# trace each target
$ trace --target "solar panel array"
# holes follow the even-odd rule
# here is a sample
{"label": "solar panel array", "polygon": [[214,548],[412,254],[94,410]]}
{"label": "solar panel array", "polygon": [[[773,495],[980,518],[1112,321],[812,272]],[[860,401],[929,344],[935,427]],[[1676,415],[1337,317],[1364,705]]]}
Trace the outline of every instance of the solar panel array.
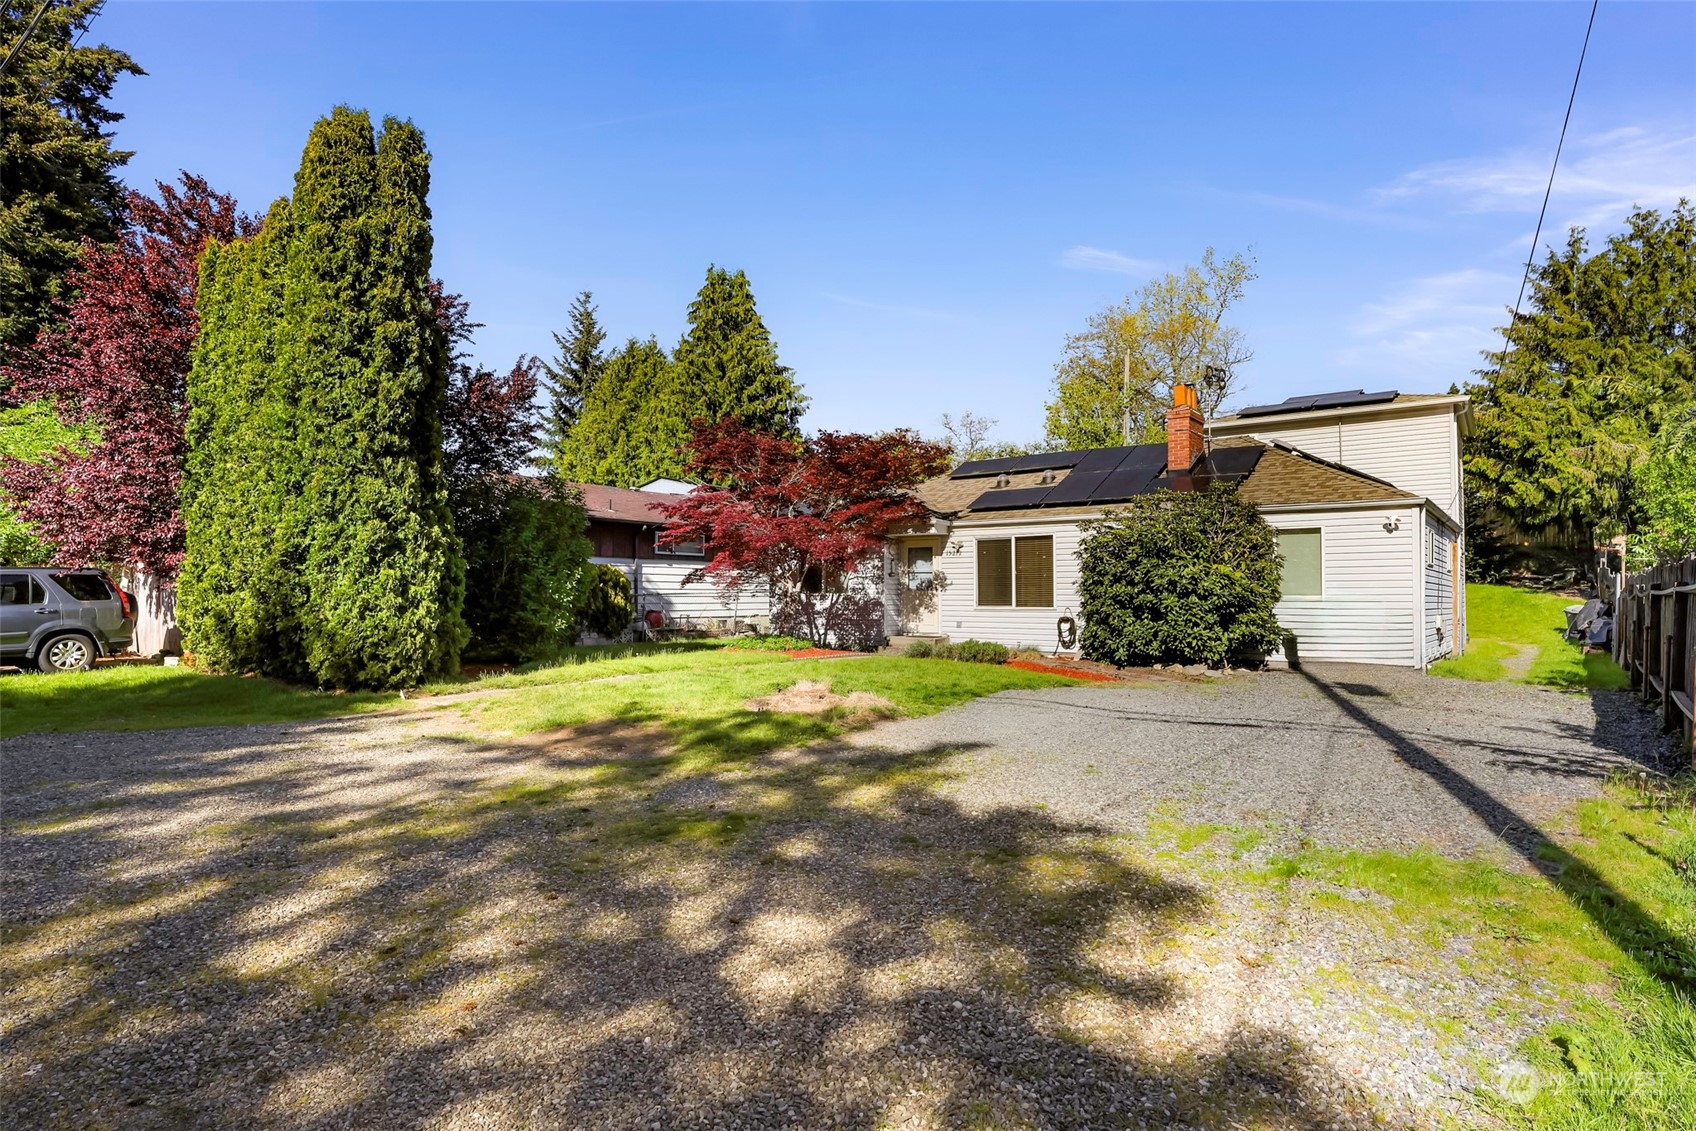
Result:
{"label": "solar panel array", "polygon": [[1314,395],[1291,397],[1277,404],[1251,406],[1243,409],[1238,413],[1238,417],[1252,417],[1286,413],[1309,411],[1328,408],[1364,406],[1394,401],[1399,394],[1396,390],[1381,391],[1369,393],[1361,390],[1355,390]]}
{"label": "solar panel array", "polygon": [[[1166,473],[1167,445],[1152,444],[979,461],[963,464],[950,478],[964,479],[1018,472],[1066,468],[1070,472],[1056,484],[989,489],[978,496],[970,505],[973,510],[1019,509],[1057,506],[1086,506],[1120,502],[1170,486],[1170,478]],[[1239,481],[1251,474],[1264,449],[1257,444],[1215,449],[1194,476],[1215,481]],[[1008,466],[1021,461],[1037,461],[1021,466]],[[1052,462],[1066,456],[1067,463]]]}

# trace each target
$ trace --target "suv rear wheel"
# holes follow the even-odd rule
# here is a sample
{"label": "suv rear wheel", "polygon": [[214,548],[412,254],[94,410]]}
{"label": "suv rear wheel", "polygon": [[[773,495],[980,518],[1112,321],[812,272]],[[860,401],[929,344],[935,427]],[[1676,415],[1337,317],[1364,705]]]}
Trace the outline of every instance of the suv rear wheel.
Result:
{"label": "suv rear wheel", "polygon": [[93,642],[82,635],[68,634],[52,638],[43,645],[37,657],[38,668],[45,673],[55,673],[88,670],[92,665],[95,653]]}

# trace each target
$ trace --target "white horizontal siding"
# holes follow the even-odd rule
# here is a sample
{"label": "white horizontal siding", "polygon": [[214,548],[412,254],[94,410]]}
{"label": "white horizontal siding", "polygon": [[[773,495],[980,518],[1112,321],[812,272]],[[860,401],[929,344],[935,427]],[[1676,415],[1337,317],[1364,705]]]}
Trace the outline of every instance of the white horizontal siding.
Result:
{"label": "white horizontal siding", "polygon": [[[1011,647],[1027,646],[1050,652],[1057,647],[1057,619],[1064,615],[1079,617],[1077,593],[1079,572],[1077,553],[1079,534],[1076,522],[1008,524],[988,528],[963,530],[957,527],[944,546],[937,565],[940,632],[956,642],[967,639],[992,641]],[[976,562],[978,537],[999,538],[1047,535],[1054,538],[1054,605],[1047,608],[981,607],[977,604]]]}
{"label": "white horizontal siding", "polygon": [[1422,412],[1401,411],[1396,416],[1339,418],[1323,423],[1269,420],[1227,424],[1217,430],[1219,435],[1249,435],[1282,442],[1318,457],[1381,478],[1402,489],[1429,499],[1457,521],[1463,521],[1459,457],[1458,422],[1448,404]]}
{"label": "white horizontal siding", "polygon": [[1424,567],[1425,602],[1424,653],[1427,664],[1453,651],[1456,636],[1455,608],[1451,554],[1453,535],[1433,517],[1427,517],[1425,527],[1426,537],[1435,541],[1435,558]]}
{"label": "white horizontal siding", "polygon": [[[1294,636],[1300,661],[1341,661],[1416,666],[1414,552],[1419,529],[1418,512],[1368,510],[1266,514],[1267,521],[1276,529],[1319,529],[1322,533],[1322,596],[1283,598],[1275,607],[1275,615],[1286,632]],[[1385,520],[1400,517],[1400,528],[1386,533]]]}
{"label": "white horizontal siding", "polygon": [[636,568],[640,568],[640,591],[638,595],[638,613],[656,609],[665,615],[668,622],[698,622],[765,617],[770,615],[769,596],[763,591],[751,590],[726,598],[708,581],[700,580],[683,585],[683,578],[703,564],[699,559],[672,561],[661,559],[642,559],[638,564],[626,559],[596,557],[591,560],[597,564],[608,564],[620,569],[636,585]]}

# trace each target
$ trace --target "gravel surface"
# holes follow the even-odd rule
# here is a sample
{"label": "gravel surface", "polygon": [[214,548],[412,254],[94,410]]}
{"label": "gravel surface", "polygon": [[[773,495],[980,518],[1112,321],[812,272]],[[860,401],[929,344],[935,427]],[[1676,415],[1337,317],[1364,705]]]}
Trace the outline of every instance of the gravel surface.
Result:
{"label": "gravel surface", "polygon": [[1425,846],[1454,856],[1499,848],[1510,854],[1539,840],[1542,828],[1557,826],[1575,800],[1596,795],[1608,773],[1635,771],[1667,750],[1653,719],[1620,693],[1572,694],[1520,685],[1439,679],[1406,668],[1314,663],[1301,672],[1240,673],[1213,679],[1155,681],[1143,685],[1000,693],[933,716],[889,724],[854,740],[901,751],[947,743],[969,752],[955,767],[962,779],[948,792],[970,811],[1040,804],[1058,818],[1135,831],[1153,815],[1265,827],[1291,844],[1302,839],[1327,845],[1405,850]]}
{"label": "gravel surface", "polygon": [[[658,732],[605,725],[520,740],[462,737],[431,712],[315,723],[146,733],[26,736],[4,742],[4,945],[0,958],[0,1128],[219,1128],[1420,1127],[1472,1116],[1468,1089],[1553,1007],[1520,982],[1470,969],[1463,954],[1426,955],[1369,921],[1326,913],[1304,885],[1240,885],[1137,848],[1130,836],[1163,796],[1194,815],[1244,815],[1342,843],[1485,844],[1494,820],[1453,801],[1458,778],[1490,792],[1525,822],[1552,819],[1648,734],[1624,708],[1601,749],[1591,700],[1362,669],[1303,676],[1233,677],[1228,683],[1011,693],[827,745],[702,772],[675,767]],[[1515,1029],[1493,1007],[1512,998]]]}

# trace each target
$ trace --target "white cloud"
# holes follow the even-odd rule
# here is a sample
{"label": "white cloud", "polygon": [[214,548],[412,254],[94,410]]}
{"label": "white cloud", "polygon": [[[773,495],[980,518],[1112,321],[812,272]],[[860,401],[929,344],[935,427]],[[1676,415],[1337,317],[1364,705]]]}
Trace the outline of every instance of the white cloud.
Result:
{"label": "white cloud", "polygon": [[[1696,198],[1696,135],[1685,125],[1624,126],[1610,131],[1569,137],[1554,183],[1549,224],[1557,231],[1574,224],[1590,227],[1617,225],[1633,206],[1668,208],[1682,197]],[[1428,200],[1461,212],[1515,212],[1536,214],[1548,183],[1552,148],[1527,147],[1493,155],[1436,162],[1411,171],[1374,195],[1379,204],[1394,207]]]}
{"label": "white cloud", "polygon": [[1147,276],[1157,271],[1160,265],[1155,261],[1132,258],[1115,251],[1082,245],[1078,245],[1068,249],[1061,257],[1061,265],[1072,269],[1101,271],[1136,276]]}
{"label": "white cloud", "polygon": [[1467,379],[1480,363],[1480,352],[1500,346],[1498,328],[1508,319],[1504,308],[1512,304],[1519,281],[1516,275],[1471,268],[1412,279],[1383,300],[1364,306],[1351,329],[1356,343],[1338,352],[1335,362],[1367,377],[1376,376],[1412,382],[1419,389],[1443,387]]}

